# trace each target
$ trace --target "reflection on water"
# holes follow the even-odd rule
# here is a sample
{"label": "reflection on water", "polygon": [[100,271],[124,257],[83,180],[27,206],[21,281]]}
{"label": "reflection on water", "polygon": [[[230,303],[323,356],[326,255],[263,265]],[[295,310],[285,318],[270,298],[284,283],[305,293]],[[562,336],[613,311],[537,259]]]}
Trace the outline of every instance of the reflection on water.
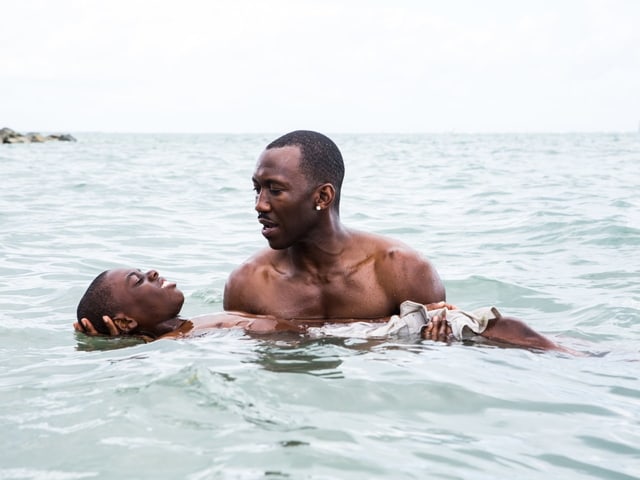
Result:
{"label": "reflection on water", "polygon": [[[255,350],[256,356],[251,361],[270,371],[277,372],[302,373],[334,378],[341,378],[341,373],[339,368],[343,361],[337,351],[335,355],[327,355],[328,351],[346,348],[346,343],[344,339],[324,339],[320,340],[300,339],[296,341],[260,341],[256,346]],[[331,346],[335,348],[326,348]]]}
{"label": "reflection on water", "polygon": [[137,345],[144,344],[144,340],[134,337],[116,337],[94,336],[89,336],[75,331],[76,345],[76,350],[81,351],[88,351],[111,350],[129,347]]}

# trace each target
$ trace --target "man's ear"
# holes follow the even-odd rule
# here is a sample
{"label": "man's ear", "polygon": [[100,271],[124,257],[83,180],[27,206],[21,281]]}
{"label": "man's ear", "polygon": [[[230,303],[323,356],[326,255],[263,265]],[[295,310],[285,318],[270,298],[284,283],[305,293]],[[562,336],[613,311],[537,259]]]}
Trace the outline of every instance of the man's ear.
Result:
{"label": "man's ear", "polygon": [[333,202],[335,198],[335,187],[330,183],[326,183],[317,187],[315,194],[315,205],[321,207],[321,209],[325,209],[330,207]]}
{"label": "man's ear", "polygon": [[128,317],[122,313],[118,313],[112,320],[115,325],[122,334],[128,334],[135,330],[138,325],[135,319]]}

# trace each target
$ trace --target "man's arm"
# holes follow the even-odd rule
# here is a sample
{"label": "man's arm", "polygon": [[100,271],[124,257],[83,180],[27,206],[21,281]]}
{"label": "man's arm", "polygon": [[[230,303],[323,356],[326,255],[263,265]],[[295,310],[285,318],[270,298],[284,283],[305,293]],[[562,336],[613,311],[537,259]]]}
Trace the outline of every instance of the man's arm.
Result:
{"label": "man's arm", "polygon": [[438,303],[447,299],[444,285],[435,267],[427,260],[414,250],[401,245],[392,247],[386,250],[385,255],[381,262],[377,274],[386,291],[397,304],[398,311],[401,303],[406,300],[410,300],[424,304]]}
{"label": "man's arm", "polygon": [[[194,330],[242,328],[245,332],[255,334],[269,334],[285,332],[304,333],[305,328],[285,319],[280,319],[273,316],[265,315],[253,315],[242,312],[225,312],[216,313],[197,316],[189,320]],[[180,331],[176,335],[172,332],[168,336],[180,336]]]}
{"label": "man's arm", "polygon": [[[478,335],[493,342],[516,347],[537,349],[542,350],[554,350],[577,355],[580,353],[557,344],[548,338],[539,333],[521,320],[513,317],[500,316],[489,320],[486,329]],[[435,316],[421,332],[422,338],[435,341],[448,341],[451,337],[452,331],[446,319],[446,311],[441,315]],[[454,306],[445,303],[446,310],[456,310]],[[433,307],[440,307],[438,304]],[[427,309],[431,310],[428,305]]]}

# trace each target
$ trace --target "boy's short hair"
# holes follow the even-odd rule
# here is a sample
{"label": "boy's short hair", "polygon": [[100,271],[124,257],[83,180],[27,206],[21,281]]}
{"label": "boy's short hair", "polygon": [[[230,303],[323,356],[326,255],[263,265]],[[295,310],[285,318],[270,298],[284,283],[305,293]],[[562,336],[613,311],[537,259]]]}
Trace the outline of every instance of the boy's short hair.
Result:
{"label": "boy's short hair", "polygon": [[82,318],[87,318],[98,332],[102,334],[109,335],[109,331],[102,317],[105,315],[112,317],[117,313],[114,307],[114,301],[111,290],[106,283],[106,276],[109,271],[104,271],[95,278],[89,286],[80,301],[77,308],[77,319],[79,323]]}

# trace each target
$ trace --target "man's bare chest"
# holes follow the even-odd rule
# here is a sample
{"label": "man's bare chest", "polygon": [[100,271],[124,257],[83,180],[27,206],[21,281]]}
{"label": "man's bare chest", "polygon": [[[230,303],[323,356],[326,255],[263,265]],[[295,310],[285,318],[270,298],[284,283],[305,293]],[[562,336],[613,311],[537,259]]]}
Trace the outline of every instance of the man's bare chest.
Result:
{"label": "man's bare chest", "polygon": [[256,299],[259,305],[257,310],[286,318],[311,318],[326,319],[359,318],[367,319],[384,317],[395,313],[395,305],[388,292],[384,289],[371,269],[366,268],[345,274],[321,275],[272,275]]}

